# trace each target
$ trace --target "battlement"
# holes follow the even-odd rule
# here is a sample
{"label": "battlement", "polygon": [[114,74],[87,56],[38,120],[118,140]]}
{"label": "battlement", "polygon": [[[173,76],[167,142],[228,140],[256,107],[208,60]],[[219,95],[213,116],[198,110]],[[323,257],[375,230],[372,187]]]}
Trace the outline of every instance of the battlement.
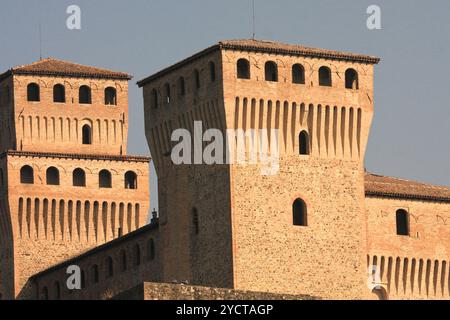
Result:
{"label": "battlement", "polygon": [[24,66],[15,67],[0,75],[0,100],[1,130],[5,133],[0,140],[0,148],[4,151],[9,149],[21,151],[40,151],[44,149],[50,152],[58,152],[126,155],[128,123],[128,81],[132,77],[126,74],[92,67],[84,66],[60,60],[49,58]]}

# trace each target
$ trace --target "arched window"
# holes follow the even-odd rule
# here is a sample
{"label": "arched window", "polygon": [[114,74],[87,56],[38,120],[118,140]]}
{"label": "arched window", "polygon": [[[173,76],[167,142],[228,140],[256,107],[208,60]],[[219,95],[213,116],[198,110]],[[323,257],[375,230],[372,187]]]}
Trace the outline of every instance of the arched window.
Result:
{"label": "arched window", "polygon": [[121,260],[121,271],[123,272],[127,270],[127,258],[126,253],[123,249],[120,254]]}
{"label": "arched window", "polygon": [[192,216],[193,230],[194,234],[197,235],[199,234],[199,219],[198,212],[196,208],[193,208],[192,212]]}
{"label": "arched window", "polygon": [[132,171],[129,171],[125,173],[125,189],[137,189],[137,175],[136,173]]}
{"label": "arched window", "polygon": [[136,244],[134,250],[134,264],[135,266],[139,266],[141,263],[141,252],[139,244]]}
{"label": "arched window", "polygon": [[294,64],[292,67],[292,82],[295,84],[305,84],[305,74],[304,67],[300,64]]}
{"label": "arched window", "polygon": [[79,168],[78,168],[73,171],[73,186],[78,187],[85,187],[86,185],[86,175],[84,170]]}
{"label": "arched window", "polygon": [[64,103],[66,102],[65,93],[65,89],[64,85],[60,84],[56,84],[53,88],[53,101],[56,103]]}
{"label": "arched window", "polygon": [[57,280],[54,285],[55,289],[55,300],[60,300],[61,298],[61,291],[60,284]]}
{"label": "arched window", "polygon": [[319,69],[319,85],[322,86],[332,86],[332,81],[331,72],[330,68],[324,66]]}
{"label": "arched window", "polygon": [[94,283],[98,283],[99,281],[99,270],[97,265],[93,265],[92,268],[92,282]]}
{"label": "arched window", "polygon": [[20,180],[22,184],[34,184],[34,171],[32,167],[27,165],[25,166],[23,166],[20,171]]}
{"label": "arched window", "polygon": [[102,188],[112,188],[112,178],[111,173],[107,170],[101,170],[99,174],[99,187]]}
{"label": "arched window", "polygon": [[198,70],[195,70],[194,73],[194,81],[195,87],[196,89],[200,89],[201,85],[201,83],[200,74]]}
{"label": "arched window", "polygon": [[211,61],[209,64],[210,74],[210,78],[211,82],[214,82],[216,79],[216,68],[214,62]]}
{"label": "arched window", "polygon": [[91,94],[91,88],[88,86],[84,85],[79,88],[79,103],[82,104],[90,104],[92,103]]}
{"label": "arched window", "polygon": [[39,102],[40,100],[40,88],[38,84],[34,83],[30,83],[27,87],[27,100],[33,102]]}
{"label": "arched window", "polygon": [[299,136],[299,151],[300,155],[309,155],[310,151],[309,144],[309,135],[306,131],[302,131]]}
{"label": "arched window", "polygon": [[186,94],[185,81],[184,77],[180,77],[178,81],[178,85],[179,93],[180,96],[184,96]]}
{"label": "arched window", "polygon": [[57,168],[53,167],[49,167],[46,172],[46,184],[49,185],[59,185],[60,183],[59,171]]}
{"label": "arched window", "polygon": [[409,215],[407,211],[403,209],[399,209],[396,213],[396,219],[397,235],[405,236],[409,236]]}
{"label": "arched window", "polygon": [[117,105],[117,92],[115,88],[111,87],[107,87],[105,90],[105,105]]}
{"label": "arched window", "polygon": [[277,82],[278,80],[278,68],[276,63],[272,61],[268,61],[265,65],[265,79],[266,81]]}
{"label": "arched window", "polygon": [[293,224],[296,226],[307,226],[307,207],[305,202],[301,199],[298,199],[294,201],[293,206]]}
{"label": "arched window", "polygon": [[171,99],[171,90],[169,82],[168,84],[167,82],[164,86],[164,91],[165,101],[168,105],[170,103]]}
{"label": "arched window", "polygon": [[151,93],[151,104],[153,109],[157,109],[158,107],[158,94],[156,89],[153,89]]}
{"label": "arched window", "polygon": [[91,145],[92,143],[92,133],[91,126],[86,124],[82,128],[82,143],[85,145]]}
{"label": "arched window", "polygon": [[347,89],[355,89],[355,90],[359,89],[358,75],[356,71],[353,69],[347,69],[345,73],[345,85]]}
{"label": "arched window", "polygon": [[49,296],[48,289],[45,285],[45,287],[43,287],[42,294],[42,299],[45,300],[49,300]]}
{"label": "arched window", "polygon": [[113,277],[114,273],[114,266],[113,259],[110,257],[108,257],[107,260],[107,273],[108,277]]}
{"label": "arched window", "polygon": [[150,261],[154,260],[155,256],[155,248],[154,241],[153,239],[149,239],[147,245],[147,260]]}
{"label": "arched window", "polygon": [[237,62],[237,78],[242,79],[250,79],[250,64],[248,60],[246,59],[239,59]]}

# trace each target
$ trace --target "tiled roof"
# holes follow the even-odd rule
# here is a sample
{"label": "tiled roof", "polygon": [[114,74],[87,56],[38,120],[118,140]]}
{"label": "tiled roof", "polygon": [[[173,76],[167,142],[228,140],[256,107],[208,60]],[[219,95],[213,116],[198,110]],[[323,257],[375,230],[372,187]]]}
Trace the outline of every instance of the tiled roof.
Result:
{"label": "tiled roof", "polygon": [[291,45],[278,42],[252,39],[243,39],[239,40],[224,40],[193,55],[138,82],[138,85],[141,87],[147,83],[164,75],[185,65],[217,50],[223,49],[245,51],[271,53],[275,54],[313,57],[329,59],[352,61],[363,63],[375,64],[379,62],[380,58],[372,56],[345,52],[314,48],[297,45]]}
{"label": "tiled roof", "polygon": [[243,39],[239,40],[228,40],[219,42],[219,44],[222,48],[227,49],[249,51],[254,51],[272,53],[294,55],[309,56],[330,59],[347,60],[368,63],[377,63],[381,60],[377,57],[346,52],[315,48],[298,45],[286,44],[278,42],[250,39]]}
{"label": "tiled roof", "polygon": [[0,80],[1,80],[13,74],[31,75],[52,76],[74,77],[87,78],[96,78],[119,79],[129,80],[133,78],[129,74],[88,66],[78,64],[53,58],[46,58],[30,64],[14,67],[0,75]]}
{"label": "tiled roof", "polygon": [[428,200],[450,202],[450,187],[442,186],[438,186],[407,180],[397,178],[389,177],[366,173],[365,180],[365,190],[366,196],[375,196],[393,198],[397,198],[421,200]]}
{"label": "tiled roof", "polygon": [[26,157],[46,157],[50,158],[71,159],[93,160],[104,161],[116,161],[139,162],[149,162],[152,158],[145,156],[119,155],[107,155],[85,154],[57,153],[29,152],[31,151],[18,151],[10,150],[0,154],[0,159],[7,156]]}

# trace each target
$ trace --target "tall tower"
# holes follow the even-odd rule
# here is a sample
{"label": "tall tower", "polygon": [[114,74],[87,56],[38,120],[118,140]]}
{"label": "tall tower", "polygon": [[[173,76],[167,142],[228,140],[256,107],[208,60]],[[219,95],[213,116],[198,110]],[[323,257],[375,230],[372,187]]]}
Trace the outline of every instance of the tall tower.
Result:
{"label": "tall tower", "polygon": [[[158,174],[159,185],[161,236],[164,255],[164,277],[168,280],[187,280],[197,284],[249,290],[308,294],[328,298],[362,298],[366,293],[366,223],[364,203],[364,156],[373,114],[373,66],[380,61],[376,57],[256,40],[235,40],[221,42],[137,83],[143,88],[146,119],[146,133]],[[171,135],[174,129],[183,128],[194,134],[194,121],[202,121],[203,129],[216,128],[225,133],[226,129],[243,130],[267,130],[268,136],[277,134],[278,145],[269,142],[269,154],[279,153],[279,167],[274,174],[266,175],[262,170],[266,164],[246,162],[209,165],[175,165],[171,159]],[[250,159],[247,145],[244,159]]]}
{"label": "tall tower", "polygon": [[146,224],[149,205],[148,174],[149,157],[126,156],[128,121],[128,81],[132,78],[126,74],[72,63],[49,58],[24,66],[13,68],[0,75],[0,175],[1,179],[0,222],[0,293],[3,299],[24,298],[30,295],[27,280],[31,275],[84,251],[134,230]]}

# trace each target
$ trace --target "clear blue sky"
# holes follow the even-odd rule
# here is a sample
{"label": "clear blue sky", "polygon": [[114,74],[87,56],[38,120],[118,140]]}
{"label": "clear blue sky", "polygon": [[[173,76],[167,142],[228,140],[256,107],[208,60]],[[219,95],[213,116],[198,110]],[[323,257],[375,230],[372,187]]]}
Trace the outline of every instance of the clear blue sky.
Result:
{"label": "clear blue sky", "polygon": [[[256,14],[257,38],[331,49],[350,51],[380,56],[383,62],[376,67],[375,86],[375,116],[366,159],[368,171],[450,186],[450,0],[421,1],[403,0],[390,1],[338,0],[282,0],[274,1],[256,0]],[[97,0],[93,1],[37,0],[2,0],[0,15],[0,69],[5,70],[12,66],[33,62],[39,58],[39,22],[42,22],[43,57],[51,56],[72,61],[131,73],[136,77],[130,84],[130,130],[129,153],[149,154],[144,134],[142,96],[134,82],[222,39],[251,38],[251,0]],[[82,12],[82,28],[79,32],[66,29],[66,8],[72,4],[80,5]],[[382,12],[382,30],[370,31],[366,28],[366,8],[372,4],[380,5]],[[153,201],[156,193],[156,185],[153,177],[151,187]]]}

